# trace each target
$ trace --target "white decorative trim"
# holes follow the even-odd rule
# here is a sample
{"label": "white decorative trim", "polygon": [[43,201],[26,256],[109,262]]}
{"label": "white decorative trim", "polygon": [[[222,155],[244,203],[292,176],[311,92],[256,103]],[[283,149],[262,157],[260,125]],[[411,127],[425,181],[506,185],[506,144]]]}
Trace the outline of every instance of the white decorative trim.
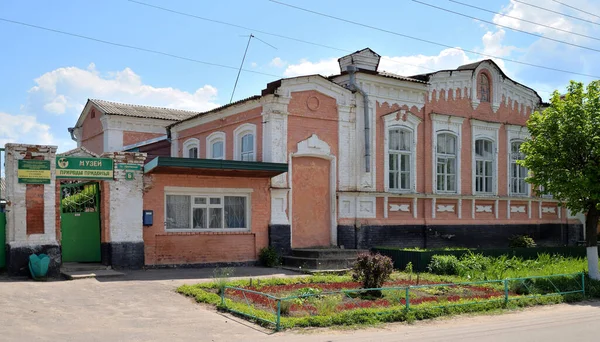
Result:
{"label": "white decorative trim", "polygon": [[524,206],[511,206],[510,208],[510,212],[513,213],[526,213],[526,207]]}
{"label": "white decorative trim", "polygon": [[[337,175],[336,156],[330,153],[331,149],[327,143],[319,139],[317,135],[313,134],[311,137],[297,144],[297,152],[289,154],[288,171],[288,183],[290,187],[289,195],[292,199],[293,189],[292,177],[293,165],[293,159],[296,157],[313,157],[325,159],[330,161],[330,177],[329,181],[330,189],[330,219],[331,223],[330,234],[330,241],[331,245],[337,245],[337,201],[336,197]],[[289,206],[288,211],[289,217],[293,218],[293,211],[292,200],[288,201]],[[293,232],[293,219],[290,220],[291,231]],[[308,140],[312,138],[312,142],[309,144]]]}
{"label": "white decorative trim", "polygon": [[[470,120],[472,131],[471,151],[472,166],[471,168],[472,172],[471,176],[472,180],[472,194],[486,196],[495,196],[498,192],[498,153],[499,129],[501,125],[500,123],[487,122],[474,119]],[[475,141],[480,139],[486,139],[492,141],[493,156],[492,193],[476,193],[476,172],[475,163],[476,165],[475,156]]]}
{"label": "white decorative trim", "polygon": [[459,199],[458,202],[458,218],[461,219],[462,219],[462,199]]}
{"label": "white decorative trim", "polygon": [[[405,193],[412,193],[416,192],[417,168],[416,152],[417,148],[418,132],[418,127],[422,120],[410,112],[403,110],[399,110],[386,115],[382,117],[384,121],[384,164],[384,184],[386,192]],[[389,160],[388,156],[389,146],[389,131],[398,128],[402,128],[411,132],[412,143],[411,150],[411,162],[410,185],[410,189],[406,190],[397,190],[389,188]]]}
{"label": "white decorative trim", "polygon": [[437,208],[437,212],[455,212],[455,206],[453,205],[439,205],[438,203]]}
{"label": "white decorative trim", "polygon": [[197,150],[197,158],[200,158],[200,144],[199,139],[195,138],[190,138],[185,141],[183,145],[182,153],[182,157],[187,158],[188,158],[189,154],[188,151],[192,148],[196,148]]}
{"label": "white decorative trim", "polygon": [[413,198],[413,218],[416,219],[417,217],[417,208],[418,200],[415,196],[415,198]]}
{"label": "white decorative trim", "polygon": [[174,157],[179,157],[179,144],[178,140],[179,138],[179,134],[176,132],[172,132],[171,135],[171,152],[170,150],[171,155],[169,156]]}
{"label": "white decorative trim", "polygon": [[174,125],[171,129],[172,132],[179,132],[184,130],[202,125],[207,123],[227,118],[227,117],[245,112],[258,108],[262,106],[262,99],[255,99],[257,100],[252,100],[224,108],[220,110],[200,116],[196,118],[179,122]]}
{"label": "white decorative trim", "polygon": [[556,207],[541,207],[542,211],[540,212],[545,213],[554,213],[552,214],[556,213]]}
{"label": "white decorative trim", "polygon": [[[462,125],[465,118],[462,117],[461,117],[431,113],[433,139],[432,146],[432,165],[434,165],[432,174],[433,182],[433,192],[442,194],[446,193],[461,194],[461,189],[462,185],[461,178],[461,167],[462,161],[461,157],[462,143]],[[439,192],[437,189],[437,141],[438,135],[443,133],[452,133],[456,138],[456,191],[452,192]]]}
{"label": "white decorative trim", "polygon": [[492,205],[478,205],[474,206],[476,207],[475,211],[477,212],[492,213]]}
{"label": "white decorative trim", "polygon": [[207,136],[206,141],[206,159],[214,159],[212,153],[212,147],[213,143],[219,142],[219,141],[223,143],[223,157],[219,159],[227,160],[226,159],[226,150],[227,152],[226,145],[226,135],[224,132],[218,131],[219,132],[214,132]]}
{"label": "white decorative trim", "polygon": [[437,200],[436,198],[432,198],[432,207],[431,205],[432,214],[431,214],[433,219],[437,218],[436,217],[436,200]]}
{"label": "white decorative trim", "polygon": [[254,190],[251,188],[217,188],[195,187],[185,187],[169,186],[165,186],[163,191],[167,192],[185,194],[190,194],[199,193],[208,194],[231,193],[237,194],[252,193]]}
{"label": "white decorative trim", "polygon": [[389,210],[395,212],[399,211],[404,212],[410,212],[410,204],[392,204],[389,206]]}
{"label": "white decorative trim", "polygon": [[278,224],[289,225],[289,220],[286,214],[286,210],[288,207],[288,189],[277,189],[271,188],[271,217],[270,224]]}
{"label": "white decorative trim", "polygon": [[339,198],[339,217],[342,218],[355,218],[356,216],[356,200],[355,202],[356,197],[352,196],[348,196],[340,195]]}
{"label": "white decorative trim", "polygon": [[234,156],[234,160],[241,160],[241,145],[242,137],[247,134],[253,134],[253,149],[254,147],[253,156],[253,161],[257,161],[257,153],[258,149],[257,142],[256,125],[249,123],[244,123],[236,128],[233,132],[234,144],[233,148]]}
{"label": "white decorative trim", "polygon": [[388,196],[384,196],[384,218],[388,219]]}
{"label": "white decorative trim", "polygon": [[511,176],[511,159],[510,155],[512,150],[511,147],[512,142],[518,141],[522,142],[532,137],[528,131],[527,127],[515,125],[505,125],[506,132],[507,136],[506,142],[507,166],[507,193],[509,196],[522,197],[529,197],[531,194],[531,186],[529,183],[527,186],[527,193],[523,195],[524,194],[513,194],[511,190],[511,186],[510,182]]}
{"label": "white decorative trim", "polygon": [[368,197],[358,196],[357,199],[357,218],[376,218],[376,197]]}

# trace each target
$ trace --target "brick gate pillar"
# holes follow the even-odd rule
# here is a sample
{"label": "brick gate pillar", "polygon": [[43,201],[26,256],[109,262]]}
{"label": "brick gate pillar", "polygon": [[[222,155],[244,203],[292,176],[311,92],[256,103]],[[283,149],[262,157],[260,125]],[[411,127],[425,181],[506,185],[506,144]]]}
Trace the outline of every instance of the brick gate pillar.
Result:
{"label": "brick gate pillar", "polygon": [[[7,234],[6,240],[7,272],[11,275],[29,275],[28,265],[29,255],[44,253],[50,257],[48,276],[55,277],[60,276],[61,254],[60,247],[56,239],[56,224],[55,159],[57,147],[51,146],[16,144],[6,144],[5,149],[6,204]],[[18,169],[19,160],[44,160],[49,161],[50,169],[50,177],[49,184],[31,184],[19,182]]]}

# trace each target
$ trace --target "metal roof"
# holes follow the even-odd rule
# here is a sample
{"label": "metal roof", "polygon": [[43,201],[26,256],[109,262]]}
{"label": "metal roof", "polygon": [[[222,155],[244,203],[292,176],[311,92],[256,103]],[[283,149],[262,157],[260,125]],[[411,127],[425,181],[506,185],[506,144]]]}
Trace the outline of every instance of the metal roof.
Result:
{"label": "metal roof", "polygon": [[427,84],[425,81],[409,77],[403,76],[396,74],[384,71],[378,72],[378,75],[389,78],[393,78],[395,79],[418,83]]}
{"label": "metal roof", "polygon": [[90,101],[106,114],[111,115],[117,115],[133,117],[156,119],[175,121],[183,120],[200,113],[196,111],[191,111],[160,107],[156,107],[140,105],[127,104],[95,99],[88,99]]}
{"label": "metal roof", "polygon": [[156,157],[144,166],[144,173],[155,173],[200,174],[220,176],[257,177],[273,177],[283,173],[288,172],[288,164],[284,163],[274,163],[209,159],[182,158],[178,157]]}

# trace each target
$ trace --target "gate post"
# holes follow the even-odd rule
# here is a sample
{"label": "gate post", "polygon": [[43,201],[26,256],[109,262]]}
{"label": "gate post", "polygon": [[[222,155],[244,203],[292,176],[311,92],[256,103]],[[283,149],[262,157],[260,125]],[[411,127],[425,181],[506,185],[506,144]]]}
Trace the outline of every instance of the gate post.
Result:
{"label": "gate post", "polygon": [[[7,272],[11,275],[29,275],[28,267],[29,255],[34,254],[47,254],[50,259],[48,276],[55,277],[60,276],[61,256],[60,247],[56,239],[56,217],[55,164],[56,146],[51,146],[16,144],[7,144],[5,150],[6,204],[6,229],[7,233],[6,246]],[[23,170],[24,166],[19,167],[19,160],[44,161],[49,161],[49,168],[37,173],[27,170]],[[20,176],[19,169],[23,172]]]}

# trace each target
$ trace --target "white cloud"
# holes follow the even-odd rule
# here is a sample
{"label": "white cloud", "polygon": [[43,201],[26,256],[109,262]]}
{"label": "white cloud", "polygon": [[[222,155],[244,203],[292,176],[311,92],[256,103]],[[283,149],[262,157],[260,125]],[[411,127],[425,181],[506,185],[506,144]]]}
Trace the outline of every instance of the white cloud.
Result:
{"label": "white cloud", "polygon": [[29,90],[30,96],[30,106],[40,105],[45,111],[55,114],[64,114],[71,107],[74,113],[78,114],[88,98],[98,98],[129,103],[160,106],[201,111],[207,110],[218,106],[215,102],[217,94],[217,89],[210,85],[206,85],[192,92],[185,91],[170,87],[156,87],[142,83],[141,77],[129,68],[103,75],[97,70],[95,65],[91,63],[86,70],[75,67],[69,67],[59,68],[44,74],[35,80],[36,85]]}
{"label": "white cloud", "polygon": [[281,68],[287,65],[288,64],[285,60],[284,62],[280,57],[275,57],[269,64],[270,66],[278,68]]}
{"label": "white cloud", "polygon": [[315,63],[309,61],[303,58],[298,64],[289,64],[284,72],[284,76],[289,77],[293,77],[297,76],[304,75],[320,74],[324,76],[327,76],[339,73],[339,66],[336,58],[328,58]]}
{"label": "white cloud", "polygon": [[255,68],[259,65],[255,62],[252,62],[251,65],[252,68]]}
{"label": "white cloud", "polygon": [[0,126],[0,146],[4,146],[7,143],[27,143],[34,144],[51,145],[57,143],[50,131],[52,129],[49,125],[38,122],[36,116],[22,115],[12,115],[4,112],[0,112],[0,122],[3,122]]}

